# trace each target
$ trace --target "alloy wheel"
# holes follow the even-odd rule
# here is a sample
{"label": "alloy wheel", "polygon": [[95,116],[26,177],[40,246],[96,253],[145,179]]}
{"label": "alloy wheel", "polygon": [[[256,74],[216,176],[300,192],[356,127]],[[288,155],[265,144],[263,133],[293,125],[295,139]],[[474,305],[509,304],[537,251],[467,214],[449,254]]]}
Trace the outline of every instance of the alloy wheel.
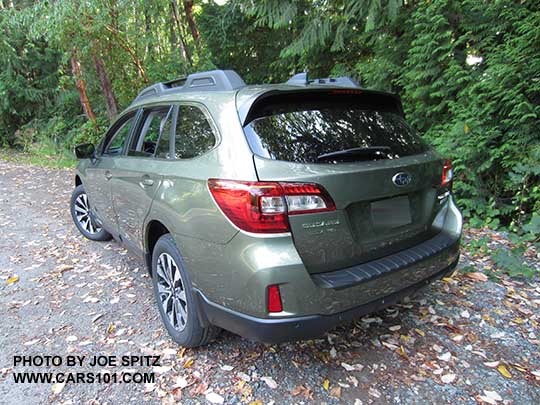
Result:
{"label": "alloy wheel", "polygon": [[86,193],[80,193],[75,200],[74,208],[77,220],[83,229],[90,234],[95,234],[101,231],[101,227],[96,224],[94,220],[90,214],[90,207]]}
{"label": "alloy wheel", "polygon": [[180,273],[180,269],[171,255],[167,253],[161,253],[157,262],[157,286],[161,305],[171,324],[177,331],[183,331],[186,325],[188,317],[188,312],[185,285]]}

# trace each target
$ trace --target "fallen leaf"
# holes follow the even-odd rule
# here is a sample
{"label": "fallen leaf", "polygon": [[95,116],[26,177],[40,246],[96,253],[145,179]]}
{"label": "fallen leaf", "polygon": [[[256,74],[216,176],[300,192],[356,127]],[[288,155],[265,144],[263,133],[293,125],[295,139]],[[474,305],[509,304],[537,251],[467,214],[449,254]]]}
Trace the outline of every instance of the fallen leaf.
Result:
{"label": "fallen leaf", "polygon": [[477,281],[484,282],[488,280],[488,278],[484,273],[478,272],[472,272],[470,273],[466,273],[465,276],[470,279]]}
{"label": "fallen leaf", "polygon": [[501,396],[496,392],[494,391],[484,390],[484,395],[479,396],[480,399],[491,404],[494,404],[503,400]]}
{"label": "fallen leaf", "polygon": [[224,398],[220,395],[216,393],[212,392],[206,394],[206,400],[214,404],[223,404],[224,402]]}
{"label": "fallen leaf", "polygon": [[72,265],[62,264],[64,265],[59,266],[57,269],[58,272],[62,273],[66,271],[70,270],[74,268]]}
{"label": "fallen leaf", "polygon": [[178,376],[175,381],[175,383],[174,387],[182,389],[188,386],[189,384],[186,379],[182,376]]}
{"label": "fallen leaf", "polygon": [[506,378],[510,379],[512,376],[509,371],[505,365],[502,364],[498,366],[497,369],[500,373],[502,375]]}
{"label": "fallen leaf", "polygon": [[438,358],[439,360],[447,362],[450,361],[450,360],[452,356],[450,352],[447,352],[443,354],[438,356]]}
{"label": "fallen leaf", "polygon": [[493,368],[497,367],[500,363],[499,361],[495,361],[491,362],[484,362],[483,364],[488,367]]}
{"label": "fallen leaf", "polygon": [[425,332],[420,329],[416,328],[415,327],[414,331],[419,334],[419,335],[423,337],[425,336]]}
{"label": "fallen leaf", "polygon": [[323,382],[323,386],[324,390],[328,391],[330,382],[328,381],[330,380],[326,379]]}
{"label": "fallen leaf", "polygon": [[450,374],[446,374],[442,376],[441,377],[441,381],[446,384],[452,383],[455,380],[456,376],[455,374],[449,373]]}
{"label": "fallen leaf", "polygon": [[154,391],[156,388],[156,383],[145,383],[144,388],[144,392],[147,393]]}
{"label": "fallen leaf", "polygon": [[168,348],[167,348],[163,350],[163,354],[166,356],[170,356],[178,354],[176,349]]}
{"label": "fallen leaf", "polygon": [[294,396],[302,395],[304,397],[308,399],[313,399],[313,395],[311,390],[308,388],[302,385],[300,385],[296,387],[291,391],[291,395]]}
{"label": "fallen leaf", "polygon": [[267,386],[271,388],[272,389],[276,389],[278,386],[276,382],[273,378],[269,377],[261,377],[261,380],[265,382]]}
{"label": "fallen leaf", "polygon": [[368,394],[376,398],[380,398],[381,396],[381,392],[376,389],[372,387],[370,387],[368,391]]}
{"label": "fallen leaf", "polygon": [[231,371],[235,368],[233,366],[227,365],[224,365],[220,366],[220,369],[224,371]]}
{"label": "fallen leaf", "polygon": [[152,369],[153,372],[158,374],[162,374],[167,372],[171,370],[173,368],[170,366],[154,366]]}
{"label": "fallen leaf", "polygon": [[188,368],[192,366],[194,364],[194,360],[195,359],[191,358],[189,359],[185,362],[183,366],[184,368]]}
{"label": "fallen leaf", "polygon": [[7,279],[6,282],[7,285],[10,285],[14,283],[19,281],[19,277],[15,275],[16,276],[13,276]]}
{"label": "fallen leaf", "polygon": [[237,375],[240,379],[246,382],[250,382],[251,381],[251,377],[247,374],[242,372],[238,372]]}
{"label": "fallen leaf", "polygon": [[389,330],[395,332],[393,331],[397,331],[401,329],[401,325],[393,325],[395,326],[391,326],[390,325]]}
{"label": "fallen leaf", "polygon": [[339,385],[334,387],[330,390],[330,395],[334,397],[339,398],[341,397],[341,393],[342,389]]}
{"label": "fallen leaf", "polygon": [[51,390],[53,394],[57,394],[61,393],[64,388],[66,384],[65,382],[61,383],[56,383],[52,386]]}

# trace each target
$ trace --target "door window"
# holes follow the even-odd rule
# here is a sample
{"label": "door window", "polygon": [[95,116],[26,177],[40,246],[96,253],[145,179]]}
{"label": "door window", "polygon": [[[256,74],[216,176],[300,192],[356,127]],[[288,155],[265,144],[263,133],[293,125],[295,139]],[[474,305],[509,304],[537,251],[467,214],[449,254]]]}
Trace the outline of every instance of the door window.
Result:
{"label": "door window", "polygon": [[110,134],[107,135],[105,139],[105,146],[103,150],[103,155],[111,156],[122,155],[124,150],[124,146],[128,137],[135,118],[135,112],[120,121],[111,129]]}
{"label": "door window", "polygon": [[155,154],[161,135],[169,131],[170,133],[171,123],[171,116],[172,106],[164,106],[150,109],[144,111],[140,126],[137,132],[139,135],[133,137],[128,152],[128,156],[136,156],[151,157]]}
{"label": "door window", "polygon": [[175,147],[175,157],[178,159],[187,159],[199,156],[213,148],[216,142],[216,138],[214,128],[209,121],[207,117],[201,109],[197,107],[189,105],[181,105],[179,109],[176,126]]}
{"label": "door window", "polygon": [[171,153],[173,149],[171,143],[171,135],[173,135],[172,130],[174,120],[174,106],[169,113],[169,117],[166,121],[162,131],[156,148],[155,157],[163,159],[168,159],[172,158],[173,154]]}

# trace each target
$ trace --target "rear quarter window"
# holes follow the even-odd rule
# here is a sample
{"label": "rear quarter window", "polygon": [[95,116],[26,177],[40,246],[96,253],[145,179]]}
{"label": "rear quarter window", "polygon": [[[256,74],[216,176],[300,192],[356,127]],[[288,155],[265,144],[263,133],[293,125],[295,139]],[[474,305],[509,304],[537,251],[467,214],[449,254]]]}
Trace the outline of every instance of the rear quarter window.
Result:
{"label": "rear quarter window", "polygon": [[[265,106],[264,112],[245,126],[246,136],[254,153],[265,158],[302,163],[339,163],[345,161],[360,160],[393,159],[425,152],[429,149],[426,143],[418,136],[397,111],[370,109],[365,102],[358,104],[348,98],[344,100],[335,99],[312,102],[299,102],[291,103],[281,102],[271,106]],[[358,149],[365,153],[355,153],[352,159],[350,153],[345,160],[344,156],[328,159],[325,155],[337,152]]]}
{"label": "rear quarter window", "polygon": [[216,134],[213,126],[204,112],[200,108],[190,105],[181,105],[179,108],[176,126],[175,145],[175,159],[187,159],[196,157],[201,155],[212,149],[216,143]]}

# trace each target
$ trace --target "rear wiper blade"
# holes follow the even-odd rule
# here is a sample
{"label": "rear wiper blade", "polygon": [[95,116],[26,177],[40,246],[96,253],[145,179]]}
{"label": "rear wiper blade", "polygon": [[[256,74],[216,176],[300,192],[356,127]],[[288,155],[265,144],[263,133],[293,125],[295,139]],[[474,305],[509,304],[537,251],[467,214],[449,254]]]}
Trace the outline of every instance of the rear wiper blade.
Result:
{"label": "rear wiper blade", "polygon": [[318,161],[331,161],[333,160],[346,161],[376,159],[386,159],[390,157],[391,148],[387,146],[373,146],[369,147],[361,147],[342,150],[319,155],[317,158]]}

